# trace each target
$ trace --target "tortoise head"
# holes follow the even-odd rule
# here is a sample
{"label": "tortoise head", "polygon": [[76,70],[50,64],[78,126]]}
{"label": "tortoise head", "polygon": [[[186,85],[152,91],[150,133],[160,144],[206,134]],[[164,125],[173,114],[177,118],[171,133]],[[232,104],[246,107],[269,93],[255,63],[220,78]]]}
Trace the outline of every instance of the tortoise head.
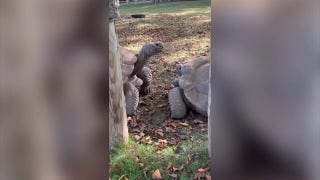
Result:
{"label": "tortoise head", "polygon": [[176,70],[179,76],[183,75],[182,74],[182,69],[183,65],[181,64],[177,64],[176,66]]}
{"label": "tortoise head", "polygon": [[160,42],[154,42],[146,44],[142,47],[141,53],[142,52],[143,52],[149,55],[150,56],[154,55],[158,53],[162,52],[163,48],[164,48],[162,43]]}

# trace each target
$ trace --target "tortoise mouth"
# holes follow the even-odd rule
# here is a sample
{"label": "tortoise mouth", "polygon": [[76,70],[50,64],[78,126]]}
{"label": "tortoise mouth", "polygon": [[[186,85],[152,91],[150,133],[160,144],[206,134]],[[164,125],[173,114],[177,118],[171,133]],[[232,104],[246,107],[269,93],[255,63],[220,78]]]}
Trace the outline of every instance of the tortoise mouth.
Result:
{"label": "tortoise mouth", "polygon": [[156,52],[159,53],[163,51],[163,47],[162,48],[158,48],[157,47]]}

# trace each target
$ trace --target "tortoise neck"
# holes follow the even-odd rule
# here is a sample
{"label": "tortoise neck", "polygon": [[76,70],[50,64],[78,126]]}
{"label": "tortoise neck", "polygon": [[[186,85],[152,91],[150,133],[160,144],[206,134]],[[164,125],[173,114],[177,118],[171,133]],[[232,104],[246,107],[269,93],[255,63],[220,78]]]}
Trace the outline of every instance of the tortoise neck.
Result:
{"label": "tortoise neck", "polygon": [[142,48],[138,55],[138,59],[139,63],[144,63],[153,55],[154,55],[149,48]]}

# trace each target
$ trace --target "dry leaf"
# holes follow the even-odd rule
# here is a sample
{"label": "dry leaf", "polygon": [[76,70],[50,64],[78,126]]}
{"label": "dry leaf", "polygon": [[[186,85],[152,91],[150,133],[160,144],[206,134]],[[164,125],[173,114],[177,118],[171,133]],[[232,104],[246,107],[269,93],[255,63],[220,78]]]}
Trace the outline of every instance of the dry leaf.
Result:
{"label": "dry leaf", "polygon": [[186,163],[187,165],[190,164],[191,160],[191,158],[188,154]]}
{"label": "dry leaf", "polygon": [[174,128],[178,127],[177,126],[177,124],[173,122],[168,125],[172,126]]}
{"label": "dry leaf", "polygon": [[167,144],[169,142],[167,140],[159,139],[158,140],[159,143]]}
{"label": "dry leaf", "polygon": [[165,127],[167,133],[168,132],[172,132],[170,133],[176,132],[176,130],[170,127]]}
{"label": "dry leaf", "polygon": [[152,141],[150,136],[148,136],[144,138],[143,141],[144,143],[148,144],[152,144],[154,142]]}
{"label": "dry leaf", "polygon": [[158,143],[157,146],[157,150],[159,150],[163,149],[167,147],[167,144]]}
{"label": "dry leaf", "polygon": [[192,122],[195,124],[203,124],[204,122],[200,120],[197,120],[197,119]]}
{"label": "dry leaf", "polygon": [[152,176],[153,179],[162,179],[161,174],[158,168],[157,170],[155,170]]}
{"label": "dry leaf", "polygon": [[167,175],[173,178],[177,178],[177,174],[169,174]]}
{"label": "dry leaf", "polygon": [[174,172],[178,170],[178,168],[172,167],[173,171]]}
{"label": "dry leaf", "polygon": [[137,162],[139,162],[140,161],[139,156],[135,156],[137,157],[134,157],[134,161]]}
{"label": "dry leaf", "polygon": [[184,123],[180,122],[179,124],[183,126],[189,126],[189,124],[188,123]]}
{"label": "dry leaf", "polygon": [[203,128],[199,130],[203,132],[207,130]]}
{"label": "dry leaf", "polygon": [[178,168],[172,167],[173,171],[173,172],[178,171],[180,171],[184,169],[184,165],[183,164]]}
{"label": "dry leaf", "polygon": [[169,162],[166,168],[166,170],[168,170],[172,167],[172,163],[170,162]]}
{"label": "dry leaf", "polygon": [[123,175],[117,180],[128,180],[128,178],[124,175]]}
{"label": "dry leaf", "polygon": [[159,136],[163,137],[164,135],[164,133],[162,132],[156,132]]}
{"label": "dry leaf", "polygon": [[184,169],[184,165],[183,164],[176,170],[180,171]]}
{"label": "dry leaf", "polygon": [[141,139],[141,136],[137,135],[135,135],[134,138],[137,142],[138,141]]}
{"label": "dry leaf", "polygon": [[147,165],[143,170],[145,178],[147,178],[147,173],[150,167],[150,165]]}
{"label": "dry leaf", "polygon": [[118,170],[122,169],[121,165],[117,164],[115,166]]}
{"label": "dry leaf", "polygon": [[207,171],[206,170],[202,168],[199,168],[198,171],[199,173],[203,173]]}

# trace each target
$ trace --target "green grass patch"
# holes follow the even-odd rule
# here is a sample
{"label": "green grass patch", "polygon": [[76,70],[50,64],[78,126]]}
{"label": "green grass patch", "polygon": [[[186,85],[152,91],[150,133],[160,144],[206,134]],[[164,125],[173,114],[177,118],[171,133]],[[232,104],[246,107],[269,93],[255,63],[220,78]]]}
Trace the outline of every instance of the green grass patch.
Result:
{"label": "green grass patch", "polygon": [[[126,145],[118,146],[114,147],[111,152],[110,157],[110,164],[112,168],[111,173],[111,177],[113,180],[118,179],[122,176],[124,176],[130,179],[152,179],[152,175],[155,170],[159,169],[162,177],[165,179],[171,179],[168,173],[172,174],[172,168],[170,173],[166,168],[170,161],[173,167],[178,168],[184,165],[184,167],[181,171],[177,171],[173,174],[178,174],[178,179],[190,179],[193,173],[197,172],[198,168],[204,168],[209,167],[210,161],[207,148],[207,133],[194,133],[189,136],[188,139],[180,143],[177,147],[169,146],[161,150],[157,153],[157,149],[155,145],[150,145],[140,144],[131,139],[129,141]],[[187,166],[188,155],[191,159],[191,161]],[[145,178],[144,171],[146,172],[148,178]],[[139,161],[136,160],[138,156]]]}
{"label": "green grass patch", "polygon": [[153,4],[135,5],[121,5],[120,8],[120,12],[121,16],[129,16],[133,14],[140,14],[140,13],[148,15],[161,14],[165,14],[176,13],[180,14],[206,15],[210,16],[211,9],[210,4],[210,0],[198,0],[194,1],[185,1],[169,2],[165,2]]}

